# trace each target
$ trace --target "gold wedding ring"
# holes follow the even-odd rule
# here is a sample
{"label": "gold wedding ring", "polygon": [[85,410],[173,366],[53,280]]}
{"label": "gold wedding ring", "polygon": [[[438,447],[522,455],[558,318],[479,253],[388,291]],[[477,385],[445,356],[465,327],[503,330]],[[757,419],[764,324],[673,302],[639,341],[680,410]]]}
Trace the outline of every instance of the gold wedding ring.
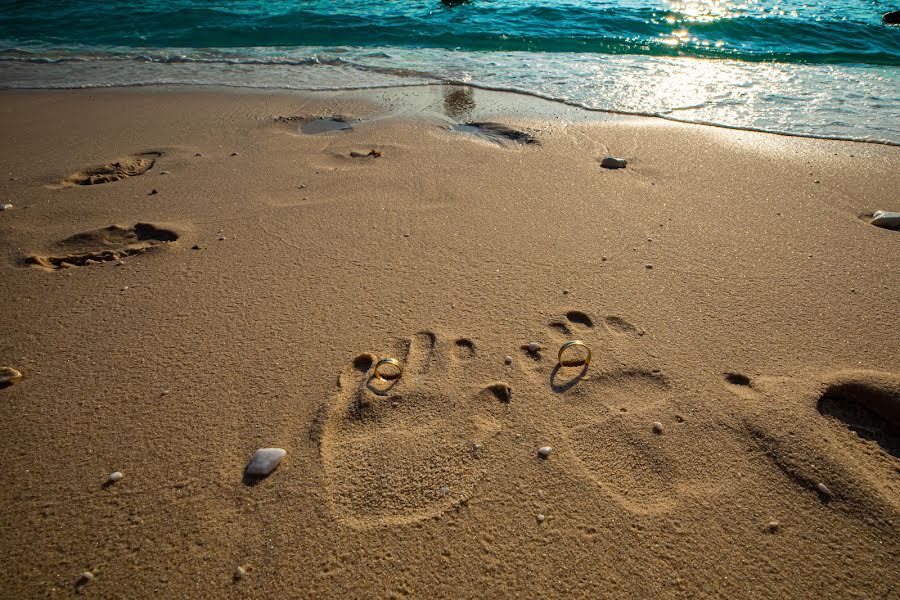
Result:
{"label": "gold wedding ring", "polygon": [[[403,368],[399,360],[392,358],[382,358],[376,363],[373,375],[373,378],[379,381],[393,381],[400,378],[403,372]],[[383,367],[386,365],[390,365],[396,368],[397,371],[396,375],[392,375],[385,377],[382,373]]]}
{"label": "gold wedding ring", "polygon": [[[558,363],[563,366],[587,366],[590,362],[592,357],[592,353],[589,347],[580,340],[571,340],[564,343],[560,348],[558,354]],[[563,354],[568,350],[576,346],[584,348],[587,352],[587,357],[582,362],[568,363],[569,364],[563,363]]]}

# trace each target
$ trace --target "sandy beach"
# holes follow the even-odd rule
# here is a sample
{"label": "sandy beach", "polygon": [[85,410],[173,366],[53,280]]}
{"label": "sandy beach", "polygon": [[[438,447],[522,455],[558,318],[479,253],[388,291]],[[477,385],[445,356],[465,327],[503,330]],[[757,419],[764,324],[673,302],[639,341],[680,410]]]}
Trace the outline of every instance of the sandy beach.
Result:
{"label": "sandy beach", "polygon": [[[436,87],[311,93],[164,88],[0,92],[0,202],[13,205],[0,215],[0,365],[21,371],[23,380],[1,389],[0,555],[6,571],[1,597],[196,598],[900,598],[900,232],[872,226],[865,216],[878,209],[900,211],[900,154],[897,147],[766,134],[585,111],[532,98],[468,88]],[[244,470],[257,448],[286,449],[283,462],[266,479],[248,480]],[[587,368],[557,365],[559,345],[576,338],[593,351]],[[404,375],[387,387],[372,380],[373,363],[384,356],[400,360]],[[600,167],[609,155],[627,160],[623,170]]]}

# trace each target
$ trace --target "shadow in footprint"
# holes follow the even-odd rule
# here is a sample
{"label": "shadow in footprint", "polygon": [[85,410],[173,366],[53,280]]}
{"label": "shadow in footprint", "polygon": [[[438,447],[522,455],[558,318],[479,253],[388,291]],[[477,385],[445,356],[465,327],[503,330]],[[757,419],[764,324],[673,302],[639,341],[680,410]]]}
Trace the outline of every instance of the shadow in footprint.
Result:
{"label": "shadow in footprint", "polygon": [[58,254],[34,255],[24,258],[24,264],[38,266],[48,270],[56,270],[113,261],[145,252],[155,247],[178,240],[180,236],[177,232],[146,223],[137,223],[133,227],[127,228],[116,225],[77,234],[62,240],[56,244],[63,252]]}
{"label": "shadow in footprint", "polygon": [[487,141],[500,145],[510,142],[528,145],[540,145],[539,140],[530,134],[522,131],[517,130],[501,124],[492,122],[470,122],[468,123],[458,124],[451,126],[452,130],[458,132],[477,136]]}
{"label": "shadow in footprint", "polygon": [[156,159],[162,155],[158,152],[149,152],[90,168],[74,173],[64,180],[62,184],[77,185],[94,185],[118,181],[130,177],[142,175],[153,167]]}
{"label": "shadow in footprint", "polygon": [[323,409],[309,434],[319,444],[329,508],[340,522],[360,528],[411,523],[436,516],[468,502],[483,474],[484,461],[489,455],[489,442],[499,433],[501,421],[511,397],[511,387],[500,381],[473,390],[470,379],[473,372],[479,372],[470,363],[474,356],[474,345],[464,338],[451,341],[430,332],[423,332],[411,338],[397,341],[387,355],[395,357],[404,365],[404,372],[385,393],[372,392],[370,386],[375,357],[371,354],[360,355],[340,376],[338,391]]}
{"label": "shadow in footprint", "polygon": [[890,455],[900,458],[900,392],[888,383],[865,379],[837,381],[827,386],[817,402],[817,409],[820,414],[835,419],[862,438],[876,442]]}
{"label": "shadow in footprint", "polygon": [[[564,393],[572,388],[588,374],[589,364],[581,364],[581,369],[573,374],[571,373],[572,367],[571,365],[558,364],[553,369],[550,376],[550,387],[556,393]],[[560,373],[565,369],[566,373]]]}

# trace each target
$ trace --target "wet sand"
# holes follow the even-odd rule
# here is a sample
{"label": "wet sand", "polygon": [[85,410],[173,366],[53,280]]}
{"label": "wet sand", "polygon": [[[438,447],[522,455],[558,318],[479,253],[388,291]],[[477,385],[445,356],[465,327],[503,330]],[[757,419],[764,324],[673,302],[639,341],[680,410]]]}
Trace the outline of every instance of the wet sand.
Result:
{"label": "wet sand", "polygon": [[[874,227],[863,216],[877,209],[900,211],[900,154],[895,147],[779,136],[594,113],[507,94],[436,86],[428,89],[306,94],[176,88],[1,92],[0,202],[14,205],[0,214],[0,366],[21,370],[24,379],[0,390],[4,488],[0,496],[0,556],[7,571],[2,597],[67,597],[81,581],[83,594],[108,598],[345,597],[898,597],[900,574],[900,340],[894,323],[900,311],[900,233]],[[260,481],[243,477],[253,451],[270,446],[288,451],[278,469]],[[594,353],[588,368],[557,366],[557,349],[568,339],[581,339]],[[396,356],[405,372],[391,387],[370,379],[374,361]],[[628,160],[624,170],[600,167],[607,155]]]}

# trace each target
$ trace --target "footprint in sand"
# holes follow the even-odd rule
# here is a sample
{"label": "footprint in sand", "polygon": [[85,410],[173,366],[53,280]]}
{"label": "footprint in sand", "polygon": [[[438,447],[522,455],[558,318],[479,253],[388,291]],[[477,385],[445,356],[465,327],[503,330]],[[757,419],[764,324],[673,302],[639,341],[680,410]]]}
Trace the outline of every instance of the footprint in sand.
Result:
{"label": "footprint in sand", "polygon": [[817,380],[786,377],[750,377],[734,373],[726,374],[726,385],[746,403],[745,427],[753,446],[799,495],[810,494],[825,502],[845,502],[848,509],[868,518],[874,514],[896,513],[900,508],[900,462],[900,375],[875,371],[853,370],[828,374]]}
{"label": "footprint in sand", "polygon": [[429,331],[398,341],[383,355],[398,358],[405,367],[402,377],[385,386],[371,379],[377,356],[363,353],[340,375],[338,392],[323,409],[313,432],[319,441],[327,494],[331,510],[341,522],[356,527],[411,523],[439,515],[470,500],[487,466],[491,440],[498,432],[512,390],[501,382],[478,386],[471,383],[474,362],[479,360],[474,343],[466,339],[447,340]]}
{"label": "footprint in sand", "polygon": [[58,242],[54,253],[32,255],[25,258],[24,263],[50,270],[56,270],[89,265],[104,262],[115,261],[128,256],[136,255],[175,241],[179,238],[179,234],[172,230],[145,223],[138,223],[131,227],[123,227],[115,225],[73,235]]}
{"label": "footprint in sand", "polygon": [[450,129],[456,132],[472,135],[501,146],[511,143],[529,145],[540,145],[539,139],[526,132],[514,129],[499,123],[489,122],[471,122],[452,125]]}
{"label": "footprint in sand", "polygon": [[[543,387],[552,394],[552,416],[546,419],[556,419],[582,471],[624,508],[638,514],[658,513],[669,509],[673,505],[676,493],[674,465],[667,449],[671,437],[656,435],[651,428],[671,396],[669,380],[661,371],[640,365],[640,351],[633,347],[644,332],[624,319],[613,315],[598,320],[579,310],[571,310],[550,321],[548,330],[539,341],[542,351],[530,351],[527,344],[522,346],[523,361],[535,385]],[[560,365],[557,361],[557,350],[568,339],[580,339],[592,349],[593,357],[588,368]]]}
{"label": "footprint in sand", "polygon": [[76,172],[61,182],[63,186],[78,185],[94,185],[118,181],[130,177],[142,175],[153,167],[157,158],[162,154],[158,152],[149,152],[140,154]]}

